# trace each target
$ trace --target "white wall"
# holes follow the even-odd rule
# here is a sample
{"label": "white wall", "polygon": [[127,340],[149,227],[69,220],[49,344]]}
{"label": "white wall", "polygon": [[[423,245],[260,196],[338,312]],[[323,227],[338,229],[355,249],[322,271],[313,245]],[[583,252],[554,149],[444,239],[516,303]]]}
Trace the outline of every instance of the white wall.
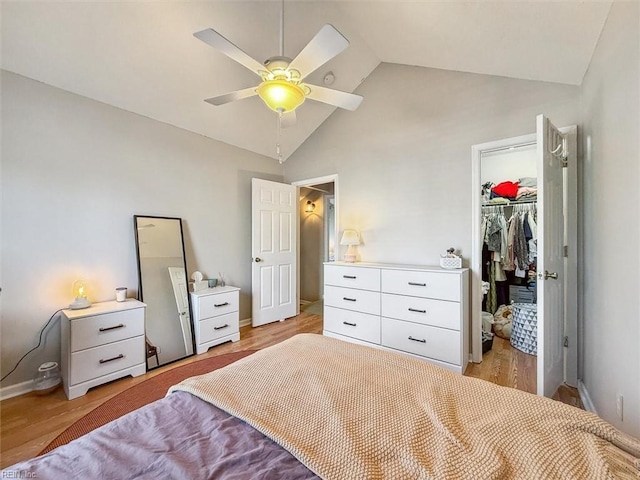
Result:
{"label": "white wall", "polygon": [[492,182],[496,184],[506,181],[516,182],[523,177],[537,177],[537,151],[535,145],[521,149],[502,151],[498,153],[483,153],[481,160],[481,184],[488,182]]}
{"label": "white wall", "polygon": [[[581,89],[584,122],[582,135],[584,155],[581,199],[584,243],[582,286],[583,349],[581,375],[598,413],[609,422],[634,435],[640,437],[640,200],[640,98],[639,94],[640,84],[640,4],[636,2],[614,2]],[[624,421],[620,421],[616,413],[616,396],[619,392],[624,396]]]}
{"label": "white wall", "polygon": [[[290,181],[337,173],[339,177],[339,223],[341,229],[352,228],[361,232],[364,244],[357,247],[362,261],[392,262],[437,265],[441,253],[451,246],[460,249],[468,266],[471,244],[471,145],[535,132],[535,115],[545,112],[556,125],[578,124],[578,87],[382,63],[362,84],[357,92],[365,97],[357,112],[337,111],[285,162],[285,178]],[[346,248],[341,246],[338,258],[342,257]]]}
{"label": "white wall", "polygon": [[[300,190],[306,194],[299,202],[299,215],[300,235],[299,248],[300,276],[300,300],[313,302],[322,299],[321,270],[323,266],[324,220],[325,208],[322,191],[306,189],[303,186]],[[304,212],[308,200],[315,204],[315,210],[311,213]]]}
{"label": "white wall", "polygon": [[[53,312],[70,304],[72,282],[81,276],[87,281],[91,301],[113,300],[115,286],[127,286],[134,294],[138,283],[132,218],[134,214],[183,217],[188,274],[197,269],[211,276],[224,271],[229,283],[242,288],[240,318],[250,317],[251,252],[250,247],[250,180],[252,176],[281,181],[282,169],[276,161],[3,71],[1,82],[2,104],[2,301],[0,313],[2,374],[6,374],[25,352],[37,344],[39,331]],[[59,327],[57,323],[46,339],[46,345],[29,356],[3,386],[29,380],[40,362],[59,359]]]}

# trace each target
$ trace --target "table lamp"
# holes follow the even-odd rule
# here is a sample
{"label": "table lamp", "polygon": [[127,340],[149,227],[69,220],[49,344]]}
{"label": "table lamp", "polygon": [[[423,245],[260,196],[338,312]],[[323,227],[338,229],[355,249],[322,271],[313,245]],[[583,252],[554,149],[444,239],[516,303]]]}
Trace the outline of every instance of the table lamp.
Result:
{"label": "table lamp", "polygon": [[348,247],[347,251],[344,256],[344,261],[347,262],[352,263],[356,262],[357,253],[356,246],[360,244],[360,241],[358,231],[348,229],[344,231],[340,243],[342,245],[347,245]]}
{"label": "table lamp", "polygon": [[91,306],[91,302],[88,300],[87,295],[85,283],[81,280],[76,280],[73,285],[73,293],[76,299],[68,307],[73,310],[87,308]]}

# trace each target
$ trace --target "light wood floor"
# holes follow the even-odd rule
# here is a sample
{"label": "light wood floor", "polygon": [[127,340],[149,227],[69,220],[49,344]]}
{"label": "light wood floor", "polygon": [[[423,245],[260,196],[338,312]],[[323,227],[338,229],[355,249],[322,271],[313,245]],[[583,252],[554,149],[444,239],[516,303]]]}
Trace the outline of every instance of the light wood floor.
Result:
{"label": "light wood floor", "polygon": [[[285,321],[254,328],[247,326],[240,329],[241,341],[221,345],[213,348],[206,353],[157,369],[135,378],[126,378],[92,389],[83,397],[68,401],[61,388],[49,396],[38,396],[32,393],[0,401],[0,468],[4,468],[22,460],[35,456],[58,435],[74,422],[96,407],[120,392],[134,385],[176,366],[182,365],[220,354],[249,349],[261,349],[280,342],[298,333],[322,333],[322,320],[320,316],[307,313]],[[484,379],[504,386],[508,386],[531,392],[535,392],[535,358],[511,348],[508,342],[496,337],[492,350],[485,355],[482,364],[470,364],[465,375]],[[559,400],[578,406],[579,398],[576,392],[566,389],[556,395]]]}

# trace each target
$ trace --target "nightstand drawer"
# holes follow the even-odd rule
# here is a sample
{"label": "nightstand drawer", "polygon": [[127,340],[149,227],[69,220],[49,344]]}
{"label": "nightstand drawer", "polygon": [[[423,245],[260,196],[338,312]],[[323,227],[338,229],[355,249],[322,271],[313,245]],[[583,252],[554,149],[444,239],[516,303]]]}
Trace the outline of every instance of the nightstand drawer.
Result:
{"label": "nightstand drawer", "polygon": [[128,310],[91,316],[75,319],[71,321],[71,352],[75,352],[86,349],[142,335],[144,335],[144,308],[137,308]]}
{"label": "nightstand drawer", "polygon": [[446,272],[435,272],[400,270],[382,270],[382,292],[387,293],[453,301],[461,301],[460,277],[456,274],[450,274]]}
{"label": "nightstand drawer", "polygon": [[369,342],[380,344],[380,317],[327,306],[324,307],[323,329],[343,335]]}
{"label": "nightstand drawer", "polygon": [[460,304],[456,302],[452,302],[425,298],[386,294],[382,294],[382,316],[434,326],[456,330],[460,330],[461,322]]}
{"label": "nightstand drawer", "polygon": [[368,291],[326,285],[324,291],[324,299],[325,305],[351,310],[374,315],[380,315],[380,293]]}
{"label": "nightstand drawer", "polygon": [[388,347],[460,366],[461,354],[460,333],[461,332],[392,319],[382,318],[382,345]]}
{"label": "nightstand drawer", "polygon": [[71,354],[70,385],[74,385],[139,364],[144,364],[145,360],[145,346],[144,335],[92,348],[87,349]]}
{"label": "nightstand drawer", "polygon": [[198,304],[199,311],[195,313],[196,318],[203,319],[227,314],[229,313],[239,311],[239,296],[237,291],[233,291],[200,297]]}
{"label": "nightstand drawer", "polygon": [[380,291],[380,269],[375,268],[357,267],[334,265],[325,265],[324,274],[325,285],[329,285],[366,290]]}
{"label": "nightstand drawer", "polygon": [[198,340],[200,344],[212,341],[216,339],[235,333],[239,332],[239,317],[237,311],[223,315],[217,316],[200,321],[198,326],[199,332]]}

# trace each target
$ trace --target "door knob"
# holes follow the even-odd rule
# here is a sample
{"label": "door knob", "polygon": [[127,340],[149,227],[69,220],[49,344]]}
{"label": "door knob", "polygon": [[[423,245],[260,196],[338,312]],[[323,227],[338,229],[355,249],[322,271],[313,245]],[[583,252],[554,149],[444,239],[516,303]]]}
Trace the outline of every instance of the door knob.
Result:
{"label": "door knob", "polygon": [[538,277],[542,279],[544,278],[545,280],[550,278],[553,279],[558,279],[558,274],[554,272],[549,272],[545,270],[544,275],[543,273],[539,273]]}
{"label": "door knob", "polygon": [[262,259],[260,257],[256,257],[255,260],[255,262],[260,263],[258,262],[262,262]]}

